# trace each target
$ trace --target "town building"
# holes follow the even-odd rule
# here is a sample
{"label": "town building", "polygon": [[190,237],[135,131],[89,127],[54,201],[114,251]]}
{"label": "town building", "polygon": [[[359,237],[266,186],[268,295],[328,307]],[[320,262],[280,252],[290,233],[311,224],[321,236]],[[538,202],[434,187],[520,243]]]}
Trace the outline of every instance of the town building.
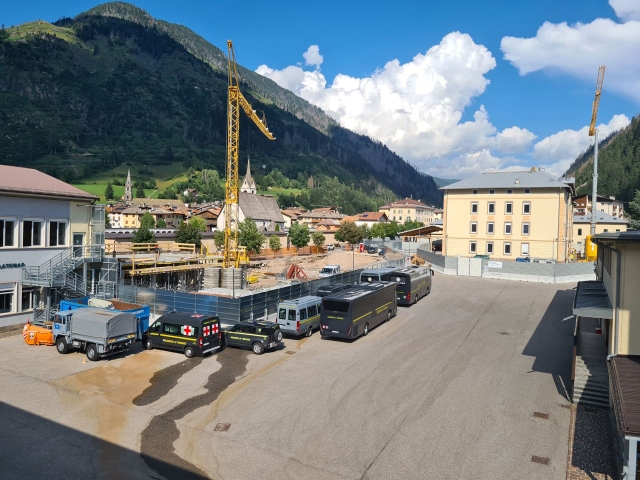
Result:
{"label": "town building", "polygon": [[423,203],[419,200],[415,200],[411,198],[405,198],[405,199],[390,203],[379,208],[379,212],[385,213],[390,221],[395,221],[399,223],[404,223],[408,221],[417,221],[426,224],[432,223],[435,219],[435,207],[429,206]]}
{"label": "town building", "polygon": [[[586,214],[574,214],[573,219],[573,247],[577,253],[584,254],[586,241],[586,236],[590,234],[592,217],[590,212]],[[596,233],[621,232],[627,231],[629,223],[630,222],[620,217],[615,217],[599,210],[596,219]]]}
{"label": "town building", "polygon": [[128,204],[129,203],[133,200],[132,184],[130,172],[130,168],[128,171],[127,178],[125,184],[125,193],[123,197],[123,201]]}
{"label": "town building", "polygon": [[151,214],[157,224],[159,219],[163,219],[167,227],[178,228],[179,225],[186,217],[185,211],[171,207],[149,206],[144,205],[140,206],[121,206],[107,207],[107,212],[109,216],[110,224],[112,228],[131,228],[136,229],[140,227],[140,223],[142,216],[146,213]]}
{"label": "town building", "polygon": [[[251,217],[260,231],[269,231],[284,230],[285,220],[274,196],[268,195],[253,194],[244,192],[240,192],[238,205],[239,209],[239,221],[242,222],[247,218]],[[217,222],[217,229],[221,230],[225,228],[226,220],[225,216],[227,206],[225,204],[220,213]]]}
{"label": "town building", "polygon": [[192,211],[192,215],[199,217],[205,220],[207,231],[213,231],[217,229],[217,225],[218,219],[222,210],[221,206],[217,204],[207,204],[203,206],[199,206]]}
{"label": "town building", "polygon": [[569,250],[572,245],[573,220],[572,199],[575,179],[571,178],[558,178],[535,167],[528,171],[506,172],[488,172],[442,187],[444,194],[444,220],[443,255],[472,257],[478,254],[488,255],[493,259],[515,259],[522,256],[565,262],[569,257]]}
{"label": "town building", "polygon": [[369,229],[370,228],[377,223],[384,223],[389,222],[387,214],[383,212],[365,212],[358,215],[356,218],[354,223],[358,226],[366,225]]}
{"label": "town building", "polygon": [[337,207],[323,207],[314,209],[308,212],[301,213],[298,217],[297,221],[300,223],[305,224],[314,230],[317,224],[325,220],[335,220],[342,221],[346,215],[340,213]]}
{"label": "town building", "polygon": [[[61,289],[78,288],[81,294],[85,294],[89,282],[99,277],[100,264],[89,263],[100,259],[104,248],[104,205],[93,205],[99,198],[34,169],[2,165],[0,169],[0,326],[24,323],[29,318],[34,319],[46,304],[51,308],[56,299],[53,293],[57,288]],[[86,247],[97,246],[94,250]]]}
{"label": "town building", "polygon": [[282,209],[281,212],[285,220],[285,229],[289,229],[293,223],[297,223],[299,215],[305,212],[305,209],[298,207],[291,207],[286,209]]}
{"label": "town building", "polygon": [[247,167],[246,174],[240,189],[241,192],[253,194],[257,194],[257,190],[255,182],[251,175],[250,168],[250,158],[247,162]]}
{"label": "town building", "polygon": [[[597,198],[597,210],[604,212],[616,218],[624,219],[624,211],[623,202],[619,200],[616,200],[614,196],[607,197],[598,195]],[[574,210],[574,214],[579,215],[585,215],[592,212],[592,195],[586,195],[574,196],[573,200]]]}

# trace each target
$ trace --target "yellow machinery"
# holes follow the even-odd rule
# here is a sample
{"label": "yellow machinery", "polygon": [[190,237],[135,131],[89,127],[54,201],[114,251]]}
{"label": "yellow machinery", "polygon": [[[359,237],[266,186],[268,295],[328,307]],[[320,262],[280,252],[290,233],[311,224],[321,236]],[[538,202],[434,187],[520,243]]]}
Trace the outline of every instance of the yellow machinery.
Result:
{"label": "yellow machinery", "polygon": [[276,140],[268,130],[265,119],[260,119],[240,91],[240,85],[238,71],[232,41],[228,40],[227,44],[228,48],[228,90],[227,155],[225,197],[226,206],[225,219],[225,237],[223,257],[223,268],[238,267],[242,263],[246,263],[248,259],[246,251],[238,246],[239,202],[239,175],[238,166],[239,134],[239,111],[241,107],[248,116],[268,139]]}

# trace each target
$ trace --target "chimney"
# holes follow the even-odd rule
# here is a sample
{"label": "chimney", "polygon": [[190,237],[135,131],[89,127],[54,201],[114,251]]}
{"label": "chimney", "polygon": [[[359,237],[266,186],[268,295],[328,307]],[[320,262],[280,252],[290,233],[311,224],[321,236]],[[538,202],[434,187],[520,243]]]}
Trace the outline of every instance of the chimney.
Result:
{"label": "chimney", "polygon": [[533,166],[532,168],[531,166],[530,172],[535,172],[539,169],[535,166]]}

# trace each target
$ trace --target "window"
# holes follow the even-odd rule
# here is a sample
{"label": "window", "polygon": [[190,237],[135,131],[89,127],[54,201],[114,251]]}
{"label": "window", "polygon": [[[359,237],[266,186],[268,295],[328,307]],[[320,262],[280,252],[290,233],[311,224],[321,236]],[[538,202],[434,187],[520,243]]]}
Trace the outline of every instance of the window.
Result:
{"label": "window", "polygon": [[16,224],[15,220],[8,220],[2,219],[0,222],[0,247],[11,247],[15,246],[14,238],[15,238],[14,232],[15,224]]}
{"label": "window", "polygon": [[470,253],[476,253],[476,243],[477,242],[473,241],[469,243]]}
{"label": "window", "polygon": [[510,222],[506,222],[505,224],[505,228],[504,232],[506,235],[510,235],[512,232],[512,225]]}
{"label": "window", "polygon": [[67,223],[60,221],[51,221],[49,231],[49,246],[66,246],[66,237]]}
{"label": "window", "polygon": [[604,229],[604,232],[602,233],[608,233],[608,229]]}
{"label": "window", "polygon": [[492,222],[488,222],[487,225],[487,234],[494,234],[494,223]]}
{"label": "window", "polygon": [[578,236],[582,236],[582,230],[580,227],[578,230]]}
{"label": "window", "polygon": [[530,202],[524,202],[523,205],[523,214],[528,215],[531,213],[531,207]]}
{"label": "window", "polygon": [[479,190],[476,189],[472,190],[472,194],[475,195],[479,194],[478,193],[478,191]]}
{"label": "window", "polygon": [[494,253],[493,246],[493,242],[487,242],[486,247],[486,253],[488,254],[492,254]]}
{"label": "window", "polygon": [[33,220],[23,220],[23,247],[42,246],[42,233],[43,221]]}
{"label": "window", "polygon": [[478,212],[478,203],[476,202],[472,202],[471,205],[471,213],[473,214],[477,214]]}
{"label": "window", "polygon": [[528,223],[523,223],[522,226],[522,235],[529,235],[530,233],[530,224]]}
{"label": "window", "polygon": [[303,308],[300,311],[300,320],[306,320],[307,318],[307,309]]}
{"label": "window", "polygon": [[9,288],[5,288],[0,290],[0,314],[7,313],[11,313],[13,310],[13,297],[14,295],[13,288],[7,289]]}
{"label": "window", "polygon": [[399,216],[399,220],[402,220],[402,216]]}
{"label": "window", "polygon": [[490,189],[489,192],[490,196],[491,195],[495,194],[495,190],[494,189]]}
{"label": "window", "polygon": [[511,202],[506,202],[505,207],[505,214],[509,215],[513,214],[513,203]]}
{"label": "window", "polygon": [[34,289],[29,289],[23,288],[21,296],[21,311],[31,310],[36,303],[35,300],[32,304],[32,299],[34,299],[32,294]]}
{"label": "window", "polygon": [[316,305],[315,305],[308,308],[308,316],[311,317],[316,316],[318,313],[318,309]]}
{"label": "window", "polygon": [[279,310],[278,319],[281,320],[286,320],[286,308],[282,308]]}
{"label": "window", "polygon": [[511,244],[509,243],[504,243],[503,247],[503,251],[504,255],[511,255]]}
{"label": "window", "polygon": [[495,214],[495,203],[493,202],[489,202],[488,205],[488,214]]}
{"label": "window", "polygon": [[180,334],[180,326],[175,324],[163,323],[163,329],[162,333],[167,334]]}
{"label": "window", "polygon": [[477,230],[477,222],[471,222],[470,227],[470,233],[474,234],[478,233]]}
{"label": "window", "polygon": [[529,243],[522,243],[521,246],[521,251],[522,255],[527,256],[529,255]]}
{"label": "window", "polygon": [[289,309],[288,314],[288,320],[293,321],[297,320],[296,319],[296,313],[297,313],[295,309]]}
{"label": "window", "polygon": [[531,193],[531,189],[526,188],[525,190],[524,188],[524,192],[525,194],[529,194]]}
{"label": "window", "polygon": [[506,192],[508,194],[513,194],[513,190],[511,189],[507,189]]}

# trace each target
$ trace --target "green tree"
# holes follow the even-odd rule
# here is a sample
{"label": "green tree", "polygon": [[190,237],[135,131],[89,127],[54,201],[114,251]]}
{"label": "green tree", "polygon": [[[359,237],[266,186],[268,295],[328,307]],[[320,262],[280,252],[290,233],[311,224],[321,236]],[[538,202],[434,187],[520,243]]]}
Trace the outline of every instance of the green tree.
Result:
{"label": "green tree", "polygon": [[131,242],[135,244],[146,243],[152,243],[156,242],[154,233],[149,230],[149,228],[144,225],[137,229]]}
{"label": "green tree", "polygon": [[156,228],[166,228],[167,226],[165,220],[162,218],[157,219]]}
{"label": "green tree", "polygon": [[109,214],[107,213],[105,213],[105,228],[110,228],[112,227]]}
{"label": "green tree", "polygon": [[203,218],[198,216],[195,216],[189,219],[189,223],[193,225],[199,232],[205,232],[206,230],[206,222]]}
{"label": "green tree", "polygon": [[635,190],[635,194],[632,201],[629,202],[630,222],[630,227],[634,229],[640,229],[640,190]]}
{"label": "green tree", "polygon": [[371,228],[370,233],[373,238],[380,238],[384,239],[386,235],[386,228],[385,223],[379,222],[374,224]]}
{"label": "green tree", "polygon": [[148,229],[155,228],[156,223],[154,218],[149,212],[145,212],[142,216],[140,220],[140,223],[141,227],[145,227]]}
{"label": "green tree", "polygon": [[389,222],[384,223],[385,235],[383,236],[393,239],[398,235],[400,227],[399,226],[397,222],[393,221]]}
{"label": "green tree", "polygon": [[407,221],[400,227],[400,232],[404,232],[405,231],[414,229],[419,228],[424,226],[424,222],[412,221]]}
{"label": "green tree", "polygon": [[314,245],[318,247],[320,247],[325,244],[326,239],[325,235],[321,232],[319,231],[315,231],[311,236]]}
{"label": "green tree", "polygon": [[363,230],[350,221],[344,221],[341,226],[335,233],[335,239],[342,242],[346,242],[354,245],[360,242],[363,238]]}
{"label": "green tree", "polygon": [[194,244],[197,247],[201,246],[202,234],[201,230],[199,230],[197,222],[188,222],[182,221],[179,226],[176,235],[176,243]]}
{"label": "green tree", "polygon": [[220,252],[224,246],[225,236],[225,232],[222,230],[216,230],[214,234],[214,243],[216,247]]}
{"label": "green tree", "polygon": [[281,243],[280,238],[276,235],[272,235],[269,239],[269,245],[270,249],[274,252],[274,256],[276,255],[279,250],[281,250]]}
{"label": "green tree", "polygon": [[363,225],[359,228],[362,230],[362,237],[367,239],[371,239],[372,237],[371,230],[367,225]]}
{"label": "green tree", "polygon": [[114,197],[114,191],[111,182],[108,182],[107,186],[105,189],[105,199],[108,200],[112,200]]}
{"label": "green tree", "polygon": [[280,227],[279,224],[276,224],[275,227],[275,231],[278,232],[280,231]]}
{"label": "green tree", "polygon": [[252,251],[256,253],[260,253],[263,244],[265,240],[265,236],[259,231],[253,219],[248,217],[243,222],[238,223],[238,238],[239,244],[246,247],[248,251]]}
{"label": "green tree", "polygon": [[144,186],[141,184],[139,184],[136,190],[135,196],[137,197],[135,198],[145,198],[146,194],[145,196]]}
{"label": "green tree", "polygon": [[290,243],[298,249],[305,247],[309,244],[310,238],[310,234],[308,226],[304,224],[296,223],[291,226],[289,233]]}

